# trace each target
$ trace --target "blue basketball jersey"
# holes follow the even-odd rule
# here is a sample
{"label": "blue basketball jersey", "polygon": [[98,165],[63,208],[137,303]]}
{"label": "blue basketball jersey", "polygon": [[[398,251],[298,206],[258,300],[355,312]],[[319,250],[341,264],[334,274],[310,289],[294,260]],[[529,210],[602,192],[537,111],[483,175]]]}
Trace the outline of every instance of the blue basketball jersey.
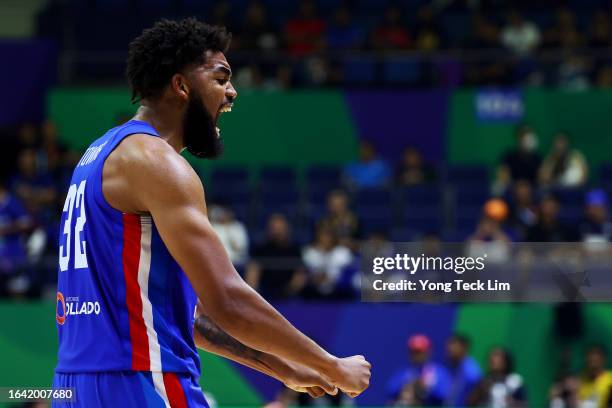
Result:
{"label": "blue basketball jersey", "polygon": [[193,326],[197,297],[185,274],[170,254],[160,236],[150,215],[125,214],[111,207],[104,197],[102,190],[102,171],[105,160],[123,139],[135,133],[159,137],[155,129],[145,122],[132,120],[109,131],[89,147],[75,168],[61,217],[56,320],[59,334],[58,373],[138,371],[187,373],[197,378],[200,372],[200,364],[193,338]]}

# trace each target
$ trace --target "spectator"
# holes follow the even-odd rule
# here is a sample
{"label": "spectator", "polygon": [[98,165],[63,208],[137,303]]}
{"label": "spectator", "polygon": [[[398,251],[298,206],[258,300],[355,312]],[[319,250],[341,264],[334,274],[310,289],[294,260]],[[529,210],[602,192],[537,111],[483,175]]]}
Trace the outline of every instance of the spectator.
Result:
{"label": "spectator", "polygon": [[596,84],[598,88],[612,88],[612,67],[608,66],[603,66],[596,72]]}
{"label": "spectator", "polygon": [[360,250],[362,259],[370,260],[376,257],[391,257],[395,256],[395,249],[393,243],[389,241],[387,235],[381,232],[372,232],[362,244]]}
{"label": "spectator", "polygon": [[434,167],[424,162],[420,151],[414,147],[407,147],[403,153],[402,160],[396,176],[397,184],[401,186],[408,186],[429,183],[436,181],[436,173]]}
{"label": "spectator", "polygon": [[520,241],[524,240],[527,234],[528,229],[537,223],[537,206],[534,201],[533,192],[533,188],[531,184],[525,180],[519,180],[514,183],[512,191],[512,198],[510,202],[510,212],[508,224],[518,239]]}
{"label": "spectator", "polygon": [[495,49],[501,49],[500,36],[500,31],[497,25],[493,24],[484,14],[476,12],[472,15],[471,22],[471,30],[465,44],[465,48],[490,50]]}
{"label": "spectator", "polygon": [[535,183],[542,160],[540,155],[537,151],[538,140],[537,136],[531,127],[527,126],[522,126],[518,128],[516,136],[517,140],[517,146],[504,154],[497,172],[496,189],[504,191],[512,182],[519,180],[525,180],[531,183]]}
{"label": "spectator", "polygon": [[318,223],[330,229],[343,245],[350,247],[354,244],[351,242],[359,236],[359,222],[357,216],[349,209],[349,199],[347,194],[342,190],[335,190],[330,192],[327,198],[327,214]]}
{"label": "spectator", "polygon": [[424,5],[418,10],[417,21],[414,38],[415,46],[416,49],[422,51],[434,51],[442,47],[442,39],[440,26],[437,24],[431,5]]}
{"label": "spectator", "polygon": [[44,155],[44,163],[41,167],[50,174],[54,181],[56,187],[58,191],[68,191],[72,168],[77,164],[79,157],[75,153],[70,151],[59,139],[58,131],[54,122],[50,120],[46,120],[41,127],[41,134],[42,148]]}
{"label": "spectator", "polygon": [[25,123],[19,128],[18,137],[19,145],[21,150],[27,149],[31,149],[35,150],[39,148],[40,142],[40,138],[38,130],[36,125],[32,123]]}
{"label": "spectator", "polygon": [[582,54],[572,51],[567,51],[563,59],[557,69],[557,86],[563,89],[577,91],[588,89],[590,86],[590,73],[592,70],[592,66],[591,61]]}
{"label": "spectator", "polygon": [[612,224],[609,219],[608,214],[608,200],[605,191],[599,189],[588,191],[586,198],[586,219],[582,224],[580,230],[582,241],[588,243],[603,243],[612,242]]}
{"label": "spectator", "polygon": [[335,11],[334,18],[334,23],[328,28],[326,36],[327,44],[328,48],[333,49],[345,49],[343,50],[357,49],[362,47],[364,40],[364,32],[359,26],[352,21],[352,17],[350,11],[347,6],[342,6]]}
{"label": "spectator", "polygon": [[306,273],[301,261],[301,249],[292,242],[289,223],[283,214],[272,214],[268,221],[267,239],[261,244],[254,248],[251,255],[251,260],[248,265],[245,276],[245,280],[265,297],[270,300],[285,299],[299,294],[306,283]]}
{"label": "spectator", "polygon": [[406,49],[412,47],[412,40],[408,30],[404,27],[402,22],[403,20],[401,10],[396,6],[392,5],[387,7],[384,13],[383,20],[372,32],[372,47],[379,50],[393,50]]}
{"label": "spectator", "polygon": [[26,242],[27,234],[33,230],[34,225],[32,217],[30,216],[21,202],[17,197],[10,193],[4,180],[0,180],[0,287],[0,291],[4,291],[8,282],[25,267],[27,259]]}
{"label": "spectator", "polygon": [[579,380],[575,376],[569,375],[565,375],[558,381],[553,384],[549,393],[550,408],[579,408],[579,403],[578,398]]}
{"label": "spectator", "polygon": [[18,172],[12,182],[12,186],[17,195],[24,203],[26,207],[33,215],[46,219],[52,216],[48,213],[54,210],[53,205],[56,199],[57,193],[53,180],[50,174],[46,172],[38,171],[36,152],[32,149],[25,149],[20,154],[18,158]]}
{"label": "spectator", "polygon": [[577,150],[570,147],[570,140],[566,133],[560,132],[555,136],[552,150],[542,163],[539,172],[539,178],[540,182],[543,186],[562,187],[575,187],[583,185],[588,180],[588,167],[584,155]]}
{"label": "spectator", "polygon": [[501,32],[501,41],[504,46],[519,56],[524,56],[529,54],[536,50],[540,43],[541,38],[539,29],[536,25],[530,22],[526,21],[518,11],[514,10],[508,14],[508,22]]}
{"label": "spectator", "polygon": [[21,151],[26,148],[37,149],[39,141],[36,128],[33,124],[27,123],[20,126],[16,130],[7,130],[5,136],[4,130],[0,136],[2,139],[2,148],[0,151],[0,175],[3,176],[11,175],[17,166],[17,159]]}
{"label": "spectator", "polygon": [[209,207],[209,217],[212,225],[220,239],[229,256],[230,260],[237,270],[242,274],[246,265],[248,258],[248,254],[249,240],[247,230],[243,223],[236,219],[231,209],[217,205],[213,205]]}
{"label": "spectator", "polygon": [[487,253],[487,259],[488,263],[503,263],[509,260],[511,252],[510,244],[512,240],[503,230],[500,221],[492,217],[485,214],[478,223],[476,230],[468,239],[468,252],[469,256],[477,257]]}
{"label": "spectator", "polygon": [[469,355],[470,342],[468,338],[461,334],[454,334],[447,342],[447,367],[450,377],[450,390],[446,400],[445,405],[451,407],[463,407],[468,406],[468,398],[475,388],[480,382],[482,378],[481,368],[474,358]]}
{"label": "spectator", "polygon": [[412,406],[441,406],[448,397],[450,384],[449,374],[442,365],[431,361],[430,356],[432,347],[430,339],[422,334],[412,335],[408,340],[407,345],[409,356],[409,366],[399,371],[391,377],[387,384],[388,399],[395,405],[405,404],[408,397],[411,401]]}
{"label": "spectator", "polygon": [[[475,13],[472,18],[471,32],[465,45],[466,48],[488,51],[504,51],[500,41],[500,29],[484,15],[480,13]],[[469,84],[480,85],[493,83],[498,84],[507,82],[508,70],[507,64],[503,61],[484,59],[465,64],[465,81]]]}
{"label": "spectator", "polygon": [[237,44],[240,48],[247,50],[255,50],[266,51],[277,50],[280,46],[280,40],[278,32],[269,22],[265,6],[259,2],[253,2],[247,7],[244,23],[238,33]]}
{"label": "spectator", "polygon": [[316,15],[316,5],[314,1],[310,0],[302,0],[299,7],[299,16],[288,21],[285,30],[285,34],[288,51],[294,56],[298,57],[310,54],[320,49],[323,45],[323,38],[326,26],[325,21]]}
{"label": "spectator", "polygon": [[591,20],[588,43],[590,47],[599,48],[609,48],[612,44],[612,28],[610,22],[608,13],[603,10],[598,10]]}
{"label": "spectator", "polygon": [[339,244],[337,238],[329,227],[322,225],[317,229],[316,236],[314,242],[303,250],[303,262],[309,272],[313,286],[317,297],[334,297],[337,284],[342,275],[344,269],[354,260],[351,251],[345,246]]}
{"label": "spectator", "polygon": [[489,353],[488,364],[488,371],[486,375],[470,398],[472,405],[483,407],[498,408],[509,408],[522,407],[526,406],[526,392],[522,376],[514,372],[514,365],[512,356],[508,351],[500,347],[496,347]]}
{"label": "spectator", "polygon": [[352,188],[380,188],[388,186],[391,176],[391,171],[387,162],[383,159],[379,158],[373,145],[369,142],[364,140],[360,144],[359,161],[349,164],[344,170],[344,179],[348,186]]}
{"label": "spectator", "polygon": [[570,9],[566,7],[559,7],[556,11],[556,21],[555,25],[545,32],[543,36],[543,40],[544,46],[551,48],[574,48],[582,43],[582,39],[576,24],[574,15]]}
{"label": "spectator", "polygon": [[539,207],[537,223],[527,230],[527,241],[532,242],[576,242],[578,237],[576,231],[571,227],[563,224],[558,220],[559,208],[559,204],[556,198],[552,194],[542,198]]}
{"label": "spectator", "polygon": [[592,345],[587,350],[585,356],[585,367],[580,379],[580,383],[578,391],[578,396],[580,407],[584,407],[605,408],[610,406],[611,399],[612,379],[612,372],[606,369],[607,351],[605,347],[601,345]]}

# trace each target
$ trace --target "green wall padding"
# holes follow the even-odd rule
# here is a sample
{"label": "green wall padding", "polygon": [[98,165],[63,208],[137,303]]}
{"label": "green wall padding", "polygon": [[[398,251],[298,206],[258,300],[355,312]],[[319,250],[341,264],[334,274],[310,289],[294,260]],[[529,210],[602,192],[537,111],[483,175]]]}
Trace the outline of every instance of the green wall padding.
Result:
{"label": "green wall padding", "polygon": [[545,305],[510,304],[465,305],[460,308],[456,328],[457,332],[469,334],[472,344],[473,355],[478,360],[485,371],[487,366],[487,353],[495,346],[504,346],[514,355],[516,371],[522,375],[527,386],[529,406],[540,407],[548,406],[547,397],[549,388],[553,380],[557,365],[554,359],[554,342],[551,324],[552,316],[552,306]]}
{"label": "green wall padding", "polygon": [[571,370],[577,373],[583,366],[583,352],[590,343],[601,343],[607,345],[612,335],[612,304],[583,304],[584,336],[578,341],[561,344],[554,331],[554,306],[542,304],[477,304],[463,305],[459,310],[456,325],[457,332],[468,334],[471,338],[473,355],[481,364],[483,368],[487,366],[487,354],[493,346],[500,345],[507,347],[515,359],[516,371],[522,375],[528,387],[529,406],[538,407],[548,406],[548,395],[549,389],[557,374],[561,353],[564,348],[569,347]]}
{"label": "green wall padding", "polygon": [[[601,90],[580,92],[540,89],[527,89],[523,91],[524,97],[525,113],[523,122],[532,125],[536,130],[540,140],[539,150],[543,155],[549,151],[555,132],[563,130],[570,134],[573,145],[585,154],[591,166],[591,173],[596,176],[596,170],[601,163],[611,161],[612,141],[612,120],[608,119],[612,110],[612,93]],[[474,107],[475,90],[458,90],[451,95],[447,136],[449,162],[455,164],[482,164],[496,165],[504,151],[515,144],[515,124],[478,123]]]}
{"label": "green wall padding", "polygon": [[[221,118],[221,130],[225,145],[225,152],[222,158],[214,162],[197,160],[191,160],[199,168],[221,165],[257,166],[275,164],[300,167],[314,163],[344,163],[355,158],[357,154],[357,137],[342,94],[334,91],[300,91],[296,92],[247,92],[239,96],[231,113],[225,113]],[[63,139],[68,145],[82,150],[114,125],[119,114],[135,112],[135,105],[131,105],[129,92],[125,89],[69,88],[58,88],[50,93],[48,101],[49,114],[58,125]]]}

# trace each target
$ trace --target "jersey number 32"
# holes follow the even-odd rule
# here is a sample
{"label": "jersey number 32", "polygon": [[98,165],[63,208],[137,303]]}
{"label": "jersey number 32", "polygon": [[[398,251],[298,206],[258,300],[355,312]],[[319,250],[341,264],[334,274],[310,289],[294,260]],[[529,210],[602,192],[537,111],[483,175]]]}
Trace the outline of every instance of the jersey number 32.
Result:
{"label": "jersey number 32", "polygon": [[[67,213],[64,224],[59,251],[59,267],[62,272],[68,270],[72,250],[74,249],[74,269],[88,268],[86,253],[86,241],[81,236],[86,220],[85,203],[84,199],[86,180],[82,180],[79,185],[73,184],[70,186],[63,209],[63,213]],[[73,232],[72,228],[73,214],[78,211],[78,214]],[[71,245],[74,240],[74,246]]]}

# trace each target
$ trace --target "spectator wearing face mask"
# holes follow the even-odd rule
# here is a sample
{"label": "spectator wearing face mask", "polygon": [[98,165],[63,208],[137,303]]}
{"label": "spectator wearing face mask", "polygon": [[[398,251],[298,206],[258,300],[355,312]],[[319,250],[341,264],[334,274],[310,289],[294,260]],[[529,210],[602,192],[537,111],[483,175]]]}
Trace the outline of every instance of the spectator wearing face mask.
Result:
{"label": "spectator wearing face mask", "polygon": [[542,161],[541,156],[537,151],[537,147],[538,143],[537,136],[532,128],[528,126],[523,126],[518,129],[516,136],[517,144],[515,148],[506,152],[502,157],[497,173],[496,187],[502,192],[513,183],[519,180],[525,180],[531,184],[537,182],[538,170]]}
{"label": "spectator wearing face mask", "polygon": [[553,187],[577,187],[582,185],[588,180],[588,167],[584,155],[577,150],[571,147],[569,138],[566,133],[560,132],[555,136],[552,150],[542,163],[539,172],[539,179],[542,186]]}

